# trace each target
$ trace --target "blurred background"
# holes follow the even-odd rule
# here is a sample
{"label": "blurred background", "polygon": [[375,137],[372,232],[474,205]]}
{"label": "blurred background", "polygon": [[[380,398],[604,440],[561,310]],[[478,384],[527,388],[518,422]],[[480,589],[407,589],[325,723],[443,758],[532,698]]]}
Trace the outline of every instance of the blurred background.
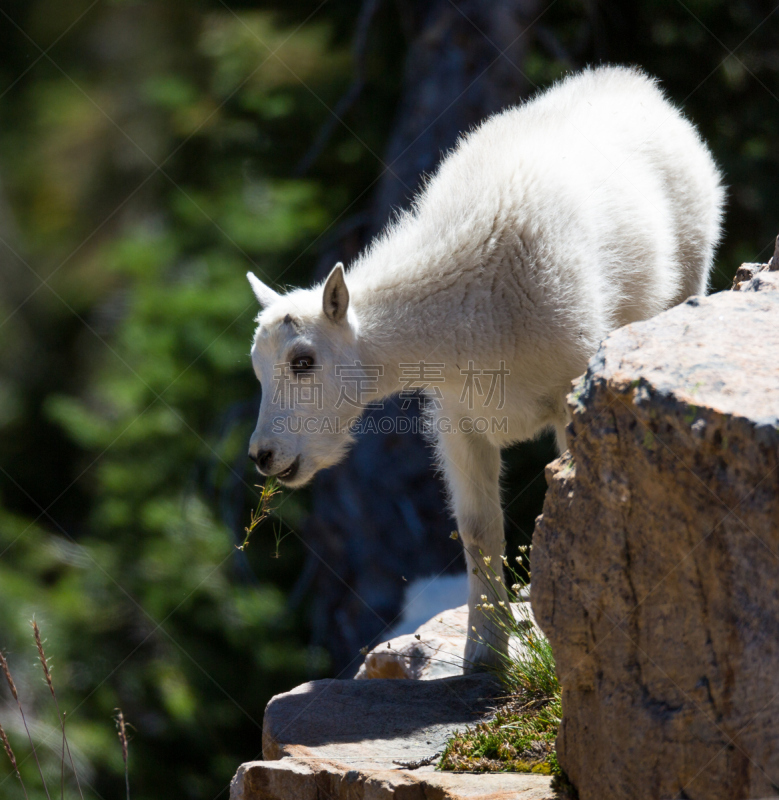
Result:
{"label": "blurred background", "polygon": [[[779,223],[779,11],[762,0],[316,0],[249,2],[234,0],[1,0],[0,19],[0,647],[10,661],[52,795],[59,794],[61,731],[39,670],[29,624],[34,615],[42,629],[85,798],[119,798],[124,790],[122,759],[112,717],[119,706],[131,723],[130,780],[133,798],[223,798],[238,763],[260,756],[262,712],[269,697],[311,678],[354,675],[362,647],[380,641],[433,576],[459,576],[465,568],[426,448],[412,436],[364,435],[346,463],[321,475],[310,489],[280,495],[275,515],[256,531],[245,554],[236,549],[260,491],[245,452],[261,398],[248,358],[256,307],[244,275],[250,268],[275,287],[305,285],[354,255],[408,199],[462,130],[586,63],[634,63],[660,78],[669,95],[697,122],[726,175],[730,198],[713,288],[726,288],[740,261],[768,260]],[[554,453],[544,438],[509,453],[505,484],[508,541],[527,543],[544,496],[543,465]],[[31,798],[45,797],[15,704],[5,686],[0,687],[0,721],[11,738]],[[0,763],[0,797],[21,799],[23,791],[5,760]]]}

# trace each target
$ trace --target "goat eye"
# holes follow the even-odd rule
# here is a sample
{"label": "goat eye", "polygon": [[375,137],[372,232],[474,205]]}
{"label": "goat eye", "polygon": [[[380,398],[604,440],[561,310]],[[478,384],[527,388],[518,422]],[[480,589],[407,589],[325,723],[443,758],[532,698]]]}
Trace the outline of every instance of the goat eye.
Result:
{"label": "goat eye", "polygon": [[290,360],[290,366],[293,372],[296,373],[304,372],[310,369],[314,366],[314,360],[312,355],[299,355]]}

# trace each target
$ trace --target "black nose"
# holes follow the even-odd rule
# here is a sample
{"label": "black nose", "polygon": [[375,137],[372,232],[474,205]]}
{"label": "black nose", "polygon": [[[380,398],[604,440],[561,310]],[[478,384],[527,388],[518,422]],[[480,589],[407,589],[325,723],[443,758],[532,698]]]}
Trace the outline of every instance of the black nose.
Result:
{"label": "black nose", "polygon": [[249,456],[261,470],[267,470],[271,464],[274,456],[273,451],[269,450],[262,450],[253,456],[250,452]]}

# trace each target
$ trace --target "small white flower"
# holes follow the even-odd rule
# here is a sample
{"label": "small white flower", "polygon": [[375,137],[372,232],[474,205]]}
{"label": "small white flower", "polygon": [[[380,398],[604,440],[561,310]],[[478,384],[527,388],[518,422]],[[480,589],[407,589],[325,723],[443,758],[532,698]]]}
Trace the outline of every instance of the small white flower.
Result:
{"label": "small white flower", "polygon": [[489,566],[491,562],[491,556],[483,556],[483,560],[486,565]]}
{"label": "small white flower", "polygon": [[487,601],[488,597],[484,594],[481,595],[481,600],[483,601]]}

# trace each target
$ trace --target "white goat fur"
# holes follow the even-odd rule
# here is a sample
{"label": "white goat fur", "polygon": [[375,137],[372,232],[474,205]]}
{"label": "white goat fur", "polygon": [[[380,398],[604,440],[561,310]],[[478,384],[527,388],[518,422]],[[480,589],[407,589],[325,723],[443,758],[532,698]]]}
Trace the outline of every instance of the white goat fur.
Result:
{"label": "white goat fur", "polygon": [[[273,454],[261,471],[276,475],[298,459],[297,473],[286,483],[297,487],[344,456],[351,436],[342,432],[279,433],[278,419],[330,416],[344,422],[356,412],[351,408],[335,409],[340,384],[333,376],[334,364],[383,365],[375,401],[402,389],[400,363],[445,363],[440,416],[453,420],[478,414],[508,417],[508,432],[437,433],[437,452],[465,550],[469,576],[469,623],[477,631],[467,646],[466,659],[473,664],[492,663],[507,647],[506,636],[476,607],[484,593],[496,604],[507,597],[500,583],[495,594],[485,590],[483,555],[499,575],[504,535],[499,485],[501,448],[554,427],[560,449],[565,447],[566,395],[605,336],[616,327],[654,315],[705,290],[719,233],[723,192],[716,166],[696,130],[664,97],[654,81],[632,68],[602,67],[571,76],[526,103],[493,116],[459,140],[414,203],[373,242],[345,274],[339,264],[324,285],[279,295],[249,275],[262,306],[252,353],[253,366],[265,389],[249,455]],[[302,346],[323,369],[324,409],[282,409],[272,402],[273,364],[289,361]],[[460,400],[467,362],[478,368],[497,369],[501,361],[507,366],[504,409],[466,408]]]}

